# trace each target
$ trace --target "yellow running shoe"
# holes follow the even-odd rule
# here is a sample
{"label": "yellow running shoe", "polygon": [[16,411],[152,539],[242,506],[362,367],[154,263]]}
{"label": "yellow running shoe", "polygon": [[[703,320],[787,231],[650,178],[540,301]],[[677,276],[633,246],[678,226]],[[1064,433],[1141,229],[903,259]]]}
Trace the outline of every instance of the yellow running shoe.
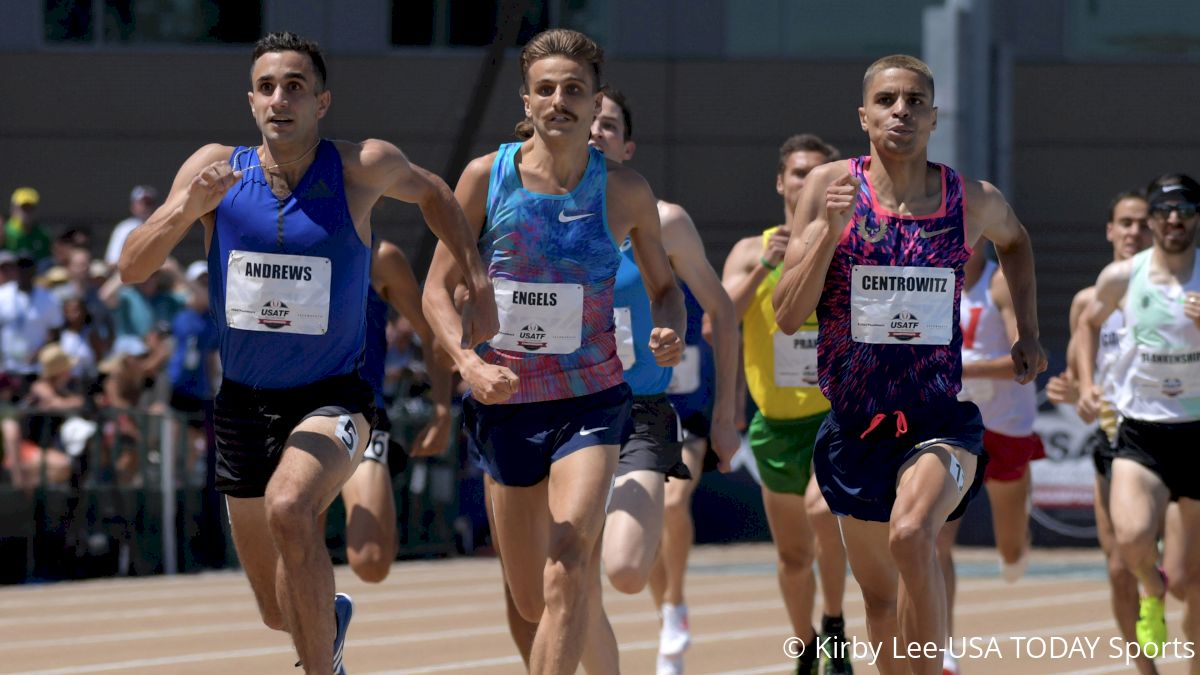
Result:
{"label": "yellow running shoe", "polygon": [[1136,638],[1145,655],[1152,659],[1160,656],[1167,641],[1167,633],[1165,621],[1165,599],[1153,596],[1141,597],[1140,604],[1139,617],[1136,624]]}

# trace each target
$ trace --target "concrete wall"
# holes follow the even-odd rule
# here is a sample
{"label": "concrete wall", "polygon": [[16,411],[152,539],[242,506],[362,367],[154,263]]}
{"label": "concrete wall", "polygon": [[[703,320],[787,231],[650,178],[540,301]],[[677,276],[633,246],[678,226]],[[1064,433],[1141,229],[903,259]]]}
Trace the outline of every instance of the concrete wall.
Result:
{"label": "concrete wall", "polygon": [[[245,102],[249,58],[240,52],[222,50],[212,53],[0,53],[0,200],[18,185],[35,185],[43,194],[42,217],[50,223],[92,224],[101,247],[112,224],[124,216],[129,187],[148,182],[165,191],[182,160],[204,143],[254,144],[257,136]],[[1105,206],[1111,195],[1167,171],[1200,172],[1195,166],[1200,132],[1183,111],[1200,108],[1200,91],[1179,84],[1194,80],[1195,65],[1128,66],[1027,64],[1016,67],[1012,203],[1033,234],[1038,257],[1043,334],[1048,346],[1061,351],[1066,335],[1065,314],[1072,293],[1093,278],[1109,255],[1102,235]],[[616,60],[606,73],[633,101],[638,152],[633,162],[663,197],[684,204],[699,226],[718,270],[733,241],[780,221],[783,208],[773,188],[777,146],[787,135],[804,130],[818,133],[850,155],[866,151],[856,114],[863,62]],[[337,55],[330,61],[333,107],[322,128],[326,136],[357,140],[374,136],[397,142],[416,163],[442,173],[478,67],[477,53],[452,55]],[[477,155],[506,140],[521,111],[516,67],[510,60],[478,135]],[[414,251],[422,226],[415,208],[397,204],[384,207],[376,218],[384,234]],[[187,260],[200,254],[198,237],[191,236],[181,257]]]}

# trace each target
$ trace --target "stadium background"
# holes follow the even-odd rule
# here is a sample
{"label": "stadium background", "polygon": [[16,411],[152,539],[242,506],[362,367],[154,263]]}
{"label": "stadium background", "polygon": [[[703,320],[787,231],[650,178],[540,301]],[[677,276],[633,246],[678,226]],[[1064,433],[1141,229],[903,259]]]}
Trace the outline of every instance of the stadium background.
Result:
{"label": "stadium background", "polygon": [[[244,106],[250,43],[264,32],[288,29],[319,40],[328,52],[333,106],[321,129],[328,138],[386,138],[453,185],[462,158],[483,154],[509,138],[521,111],[515,50],[496,63],[487,46],[505,17],[520,16],[515,42],[551,25],[578,28],[598,38],[607,50],[606,78],[631,97],[638,151],[633,163],[662,197],[685,205],[697,224],[718,270],[733,241],[779,221],[781,204],[773,188],[777,146],[790,133],[815,132],[850,155],[866,151],[865,137],[857,125],[861,72],[872,59],[890,52],[909,52],[926,57],[936,72],[941,118],[930,156],[1002,187],[1035,240],[1043,342],[1052,355],[1051,372],[1061,369],[1069,298],[1090,282],[1110,254],[1101,232],[1110,196],[1171,170],[1194,173],[1200,132],[1187,112],[1200,107],[1196,78],[1200,47],[1200,5],[1182,0],[875,1],[783,0],[325,0],[4,0],[0,32],[0,192],[28,184],[41,192],[40,218],[54,231],[73,226],[90,226],[99,243],[126,213],[130,186],[150,183],[165,193],[180,162],[203,143],[255,144],[257,135]],[[377,229],[418,260],[427,243],[417,210],[392,203],[375,215]],[[1078,426],[1052,420],[1051,456],[1073,453]],[[202,255],[197,229],[177,253],[186,262]]]}

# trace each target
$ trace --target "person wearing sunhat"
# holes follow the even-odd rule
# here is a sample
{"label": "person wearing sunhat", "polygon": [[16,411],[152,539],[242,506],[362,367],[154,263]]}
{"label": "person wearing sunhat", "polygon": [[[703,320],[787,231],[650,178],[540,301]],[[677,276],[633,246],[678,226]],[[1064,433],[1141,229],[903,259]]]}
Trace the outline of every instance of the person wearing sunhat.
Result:
{"label": "person wearing sunhat", "polygon": [[71,468],[70,458],[59,448],[58,431],[64,420],[63,413],[81,408],[84,398],[71,389],[75,360],[68,355],[57,342],[44,345],[38,355],[39,374],[20,406],[27,412],[23,424],[16,419],[10,418],[3,421],[3,434],[6,448],[18,448],[14,463],[5,462],[12,474],[14,486],[30,487],[38,484],[43,473],[50,483],[62,483],[69,479]]}
{"label": "person wearing sunhat", "polygon": [[12,193],[10,214],[4,226],[4,238],[2,248],[18,254],[27,254],[37,262],[50,256],[50,237],[44,228],[34,220],[40,203],[40,196],[37,190],[31,187],[19,187]]}

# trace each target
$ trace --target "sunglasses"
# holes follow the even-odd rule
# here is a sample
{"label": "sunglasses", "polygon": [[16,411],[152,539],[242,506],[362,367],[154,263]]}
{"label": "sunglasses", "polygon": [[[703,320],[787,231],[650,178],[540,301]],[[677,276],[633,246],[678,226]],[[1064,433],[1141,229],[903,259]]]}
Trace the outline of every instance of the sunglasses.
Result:
{"label": "sunglasses", "polygon": [[1153,216],[1164,219],[1168,218],[1172,212],[1178,212],[1180,219],[1188,219],[1194,217],[1198,211],[1198,205],[1187,202],[1177,202],[1157,205],[1151,208],[1150,212]]}

